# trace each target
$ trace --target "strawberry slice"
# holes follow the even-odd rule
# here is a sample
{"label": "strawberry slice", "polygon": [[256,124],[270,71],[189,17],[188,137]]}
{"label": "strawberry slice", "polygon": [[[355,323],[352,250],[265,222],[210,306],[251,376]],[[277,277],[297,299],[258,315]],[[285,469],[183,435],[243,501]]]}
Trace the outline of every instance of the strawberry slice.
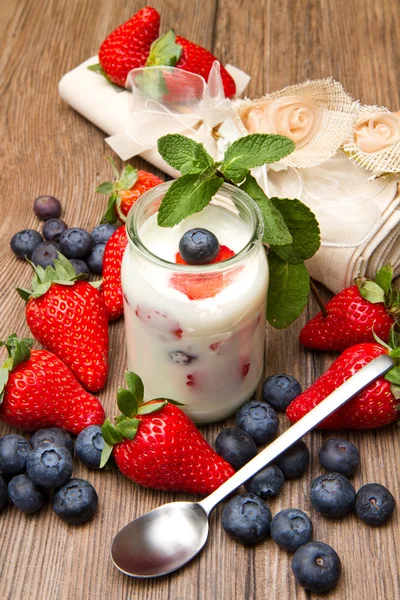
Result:
{"label": "strawberry slice", "polygon": [[[229,272],[211,273],[177,273],[171,277],[170,286],[187,295],[190,300],[200,300],[215,296],[227,285],[231,284],[238,269],[234,269]],[[226,246],[222,245],[216,258],[208,264],[212,264],[224,261],[232,257],[235,253],[231,249]],[[178,251],[176,254],[176,263],[187,265]]]}

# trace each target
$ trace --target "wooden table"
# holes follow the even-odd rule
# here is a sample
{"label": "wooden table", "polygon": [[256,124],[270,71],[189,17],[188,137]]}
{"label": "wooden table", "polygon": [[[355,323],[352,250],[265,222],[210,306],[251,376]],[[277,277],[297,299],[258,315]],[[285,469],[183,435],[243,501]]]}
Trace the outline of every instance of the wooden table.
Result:
{"label": "wooden table", "polygon": [[[104,134],[65,105],[58,96],[57,83],[63,74],[96,52],[105,36],[142,6],[142,2],[117,0],[0,0],[1,76],[1,173],[0,266],[1,338],[14,331],[27,335],[23,303],[13,288],[30,283],[29,267],[11,254],[8,241],[14,232],[27,227],[41,227],[31,210],[34,197],[50,193],[62,199],[64,219],[71,225],[93,228],[104,209],[104,200],[93,192],[98,184],[110,177],[110,167],[103,157],[110,152],[103,140]],[[115,472],[93,472],[76,463],[75,476],[87,478],[98,490],[100,502],[97,516],[84,526],[68,526],[56,517],[49,506],[29,517],[10,507],[0,514],[0,595],[3,600],[121,600],[228,600],[301,599],[314,597],[296,585],[290,569],[290,557],[269,540],[249,549],[230,540],[221,529],[219,508],[212,516],[210,543],[200,557],[178,573],[158,580],[131,580],[112,567],[109,552],[112,536],[129,520],[158,505],[185,496],[154,492],[139,488]],[[251,98],[295,82],[332,75],[357,99],[399,110],[400,50],[398,35],[400,28],[399,0],[251,0],[191,0],[190,4],[175,0],[154,0],[151,4],[161,12],[164,30],[172,26],[176,31],[210,49],[223,60],[236,65],[253,76],[248,91]],[[285,484],[284,491],[270,503],[273,514],[285,507],[298,507],[312,514],[316,539],[332,545],[342,557],[344,572],[339,585],[324,597],[351,600],[394,600],[400,598],[400,543],[398,515],[382,529],[367,528],[351,514],[339,520],[326,520],[309,507],[309,482],[322,471],[317,459],[320,444],[332,435],[315,432],[308,439],[312,457],[309,475]],[[331,364],[334,355],[305,352],[298,344],[298,333],[308,317],[318,310],[313,300],[301,318],[286,331],[267,330],[266,373],[291,372],[306,387]],[[399,463],[400,447],[397,425],[376,432],[343,434],[360,448],[363,463],[354,481],[356,487],[375,480],[389,487],[400,503]],[[116,388],[122,384],[125,365],[124,327],[122,321],[111,324],[110,374],[107,386],[100,396],[109,415],[114,412]],[[201,428],[209,442],[230,422]],[[2,435],[12,432],[5,424],[0,429]],[[149,168],[138,159],[133,165]],[[282,417],[280,431],[288,426]]]}

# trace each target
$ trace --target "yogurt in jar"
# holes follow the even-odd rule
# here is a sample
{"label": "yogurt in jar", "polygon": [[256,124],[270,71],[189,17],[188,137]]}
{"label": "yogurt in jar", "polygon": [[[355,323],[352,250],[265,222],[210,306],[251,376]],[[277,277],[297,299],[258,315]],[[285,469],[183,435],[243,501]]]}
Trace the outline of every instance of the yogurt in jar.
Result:
{"label": "yogurt in jar", "polygon": [[[129,242],[122,262],[122,284],[124,296],[124,309],[129,368],[142,378],[145,388],[145,399],[168,398],[184,403],[182,409],[197,423],[207,423],[225,418],[234,412],[253,394],[262,376],[264,347],[266,296],[268,281],[268,266],[262,242],[262,221],[256,205],[244,192],[225,183],[211,203],[200,212],[189,217],[173,228],[160,227],[157,223],[157,208],[170,183],[151,189],[140,198],[129,215],[127,227]],[[193,266],[176,264],[179,242],[184,232],[197,226],[212,231],[217,237],[221,246],[226,246],[236,254],[220,263]]]}

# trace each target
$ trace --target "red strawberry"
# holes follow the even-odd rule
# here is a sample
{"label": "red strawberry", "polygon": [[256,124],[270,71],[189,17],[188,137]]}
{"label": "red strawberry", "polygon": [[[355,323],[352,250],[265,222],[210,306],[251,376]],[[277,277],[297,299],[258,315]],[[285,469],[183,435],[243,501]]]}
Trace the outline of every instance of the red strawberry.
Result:
{"label": "red strawberry", "polygon": [[98,55],[100,64],[108,79],[117,85],[125,87],[126,79],[129,72],[135,68],[144,67],[149,54],[151,45],[159,35],[160,17],[157,11],[153,8],[149,7],[145,7],[137,12],[133,17],[126,22],[115,29],[104,41],[101,45]]}
{"label": "red strawberry", "polygon": [[[322,422],[318,427],[324,429],[365,429],[376,428],[390,423],[398,419],[399,415],[395,407],[399,403],[397,386],[391,385],[390,381],[400,380],[400,368],[396,366],[384,377],[380,377],[333,414]],[[288,417],[292,422],[296,422],[324,399],[352,375],[376,357],[388,352],[388,349],[377,343],[363,343],[348,348],[338,357],[327,371],[308,389],[291,402],[286,411]]]}
{"label": "red strawberry", "polygon": [[394,317],[400,317],[400,293],[391,286],[393,272],[390,266],[385,266],[377,273],[375,282],[364,279],[357,280],[357,284],[343,290],[332,298],[325,306],[325,310],[320,312],[305,325],[300,334],[300,342],[307,347],[320,350],[332,350],[341,351],[354,344],[374,341],[373,333],[386,342],[389,337],[390,330],[394,322]]}
{"label": "red strawberry", "polygon": [[103,260],[103,267],[101,293],[106,309],[109,320],[114,320],[122,316],[124,310],[123,303],[123,297],[121,281],[121,265],[124,252],[128,242],[125,225],[123,225],[116,230],[107,242],[104,253]]}
{"label": "red strawberry", "polygon": [[118,417],[114,426],[108,418],[103,425],[103,436],[106,442],[102,460],[103,466],[111,452],[120,471],[126,476],[141,485],[158,490],[181,491],[197,494],[208,495],[234,474],[234,469],[211,448],[191,421],[180,408],[170,401],[159,399],[143,404],[143,385],[139,377],[133,373],[126,373],[129,390],[118,389],[118,405],[123,414]]}
{"label": "red strawberry", "polygon": [[59,260],[54,261],[54,267],[48,266],[46,271],[41,267],[32,265],[35,271],[33,282],[33,291],[18,288],[21,297],[27,302],[26,309],[27,324],[35,338],[45,347],[56,354],[67,366],[83,386],[91,392],[96,392],[102,389],[106,382],[108,371],[108,319],[105,305],[99,292],[89,283],[82,281],[76,281],[77,277],[72,266],[66,258],[59,253]]}
{"label": "red strawberry", "polygon": [[[219,293],[227,285],[229,285],[237,274],[238,269],[233,269],[227,272],[211,273],[177,273],[172,276],[170,282],[170,286],[187,295],[190,300],[198,300],[213,297]],[[233,256],[234,252],[226,246],[222,245],[216,258],[208,264],[221,262]],[[179,252],[176,255],[176,264],[187,264],[183,259]]]}
{"label": "red strawberry", "polygon": [[4,342],[0,342],[7,347],[9,357],[1,370],[5,376],[0,389],[0,419],[12,426],[28,431],[33,431],[48,427],[57,427],[62,428],[76,435],[90,425],[100,425],[104,420],[104,410],[98,399],[87,392],[81,387],[72,374],[62,361],[53,354],[45,350],[30,350],[33,340],[29,339],[19,339],[13,334]]}
{"label": "red strawberry", "polygon": [[126,165],[123,171],[119,173],[113,160],[109,159],[114,170],[115,178],[115,182],[104,182],[97,187],[96,192],[103,194],[111,194],[108,201],[106,212],[101,219],[101,223],[112,223],[125,222],[130,209],[140,196],[150,189],[164,182],[157,176],[145,171],[134,169],[130,164]]}
{"label": "red strawberry", "polygon": [[[152,44],[151,50],[145,66],[156,66],[163,65],[174,66],[179,69],[200,75],[207,82],[213,63],[217,60],[212,53],[205,49],[180,36],[176,36],[171,30],[168,33],[161,37]],[[220,72],[226,98],[230,98],[234,96],[236,92],[236,86],[234,80],[222,65],[220,65]],[[194,99],[198,98],[198,92],[196,89],[193,98],[185,95],[184,100]],[[168,89],[171,82],[168,77],[165,82]],[[186,93],[186,90],[181,89],[179,97]],[[163,87],[158,84],[153,88],[160,89]],[[174,88],[172,92],[177,92]]]}

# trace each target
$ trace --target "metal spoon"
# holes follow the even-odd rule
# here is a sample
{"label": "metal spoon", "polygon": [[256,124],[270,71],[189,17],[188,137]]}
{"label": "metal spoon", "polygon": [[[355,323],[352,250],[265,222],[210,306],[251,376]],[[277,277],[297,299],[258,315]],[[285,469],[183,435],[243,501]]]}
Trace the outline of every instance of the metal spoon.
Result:
{"label": "metal spoon", "polygon": [[208,535],[208,516],[217,504],[269,463],[374,380],[389,370],[395,364],[388,355],[381,355],[370,362],[351,377],[299,421],[293,425],[210,495],[199,502],[174,502],[161,506],[134,520],[119,531],[112,542],[111,555],[115,566],[126,575],[141,578],[149,578],[168,574],[182,567],[196,556],[206,543]]}

